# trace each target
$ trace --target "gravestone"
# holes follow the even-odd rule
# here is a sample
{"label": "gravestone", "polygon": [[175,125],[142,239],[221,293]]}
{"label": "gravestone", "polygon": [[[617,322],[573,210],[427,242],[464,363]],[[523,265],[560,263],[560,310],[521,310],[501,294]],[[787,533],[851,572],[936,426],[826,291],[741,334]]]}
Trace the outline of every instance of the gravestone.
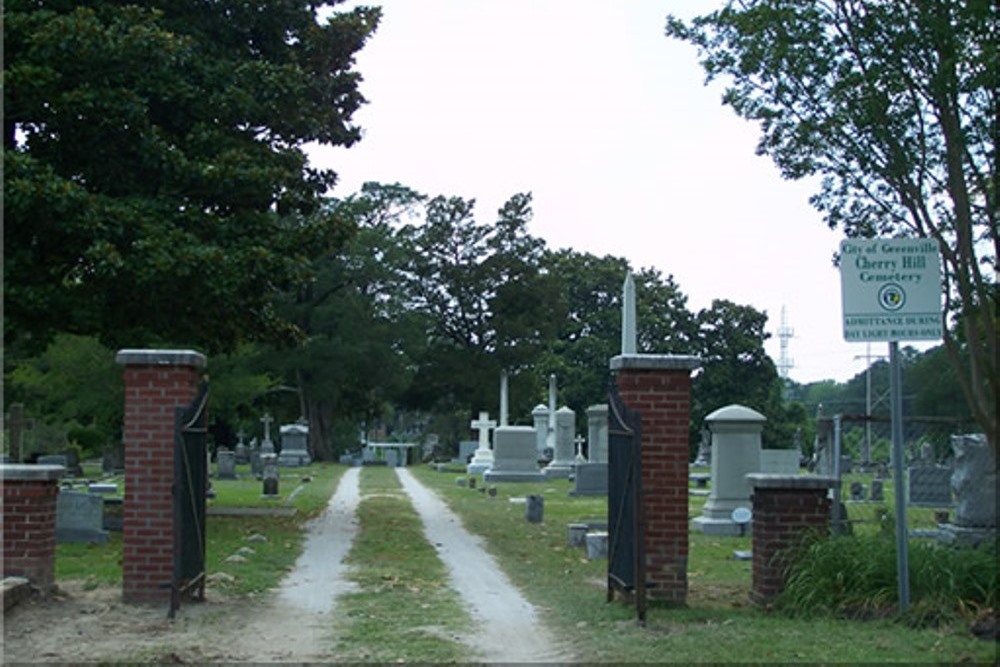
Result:
{"label": "gravestone", "polygon": [[532,411],[532,416],[536,438],[537,461],[551,461],[553,452],[548,447],[549,421],[549,412],[547,407],[542,404],[538,404]]}
{"label": "gravestone", "polygon": [[462,465],[466,465],[470,463],[475,454],[475,452],[478,447],[478,441],[465,440],[467,441],[459,441],[459,455],[456,462]]}
{"label": "gravestone", "polygon": [[491,470],[484,472],[484,481],[489,482],[537,482],[546,480],[545,476],[538,468],[535,432],[533,428],[525,426],[499,426],[494,433],[493,464]]}
{"label": "gravestone", "polygon": [[103,515],[104,499],[99,495],[68,490],[63,490],[57,495],[56,512],[56,539],[58,543],[81,543],[102,544],[107,542],[108,534],[103,528]]}
{"label": "gravestone", "polygon": [[588,458],[591,463],[607,463],[608,459],[608,404],[596,404],[588,407],[586,411],[588,424]]}
{"label": "gravestone", "polygon": [[474,420],[470,423],[470,427],[474,430],[478,431],[478,446],[475,452],[472,460],[467,467],[467,474],[481,474],[490,469],[493,464],[493,453],[490,447],[490,433],[496,426],[496,422],[490,419],[488,412],[483,411],[479,413],[479,420]]}
{"label": "gravestone", "polygon": [[694,527],[709,535],[739,536],[741,532],[740,526],[732,519],[732,512],[738,508],[751,506],[751,489],[746,480],[746,475],[758,473],[761,460],[761,438],[765,417],[752,409],[738,405],[729,405],[713,412],[704,418],[712,434],[711,489],[701,515],[692,521]]}
{"label": "gravestone", "polygon": [[260,477],[262,474],[261,454],[258,448],[254,447],[249,450],[249,461],[251,470],[251,474],[255,477]]}
{"label": "gravestone", "polygon": [[569,492],[571,496],[606,496],[608,492],[608,471],[609,467],[607,462],[597,463],[586,462],[576,464],[574,475],[574,488]]}
{"label": "gravestone", "polygon": [[547,479],[568,479],[573,472],[573,468],[576,463],[574,459],[574,444],[575,414],[573,410],[565,406],[556,412],[556,428],[554,452],[552,461],[544,469],[544,473]]}
{"label": "gravestone", "polygon": [[997,532],[997,465],[995,453],[983,434],[952,436],[951,443],[954,459],[954,471],[950,480],[950,486],[955,498],[955,515],[953,523],[942,525],[940,534],[943,541],[964,546],[973,546],[986,541],[995,541]]}
{"label": "gravestone", "polygon": [[951,490],[951,480],[952,472],[949,467],[933,464],[923,464],[908,467],[908,501],[911,506],[944,507],[952,505]]}
{"label": "gravestone", "polygon": [[278,460],[279,465],[285,467],[296,467],[310,465],[311,457],[308,451],[308,426],[301,421],[291,424],[286,424],[280,427],[280,432],[282,448]]}
{"label": "gravestone", "polygon": [[273,454],[275,450],[273,441],[271,440],[270,427],[274,420],[274,418],[268,413],[266,413],[260,420],[264,427],[264,438],[260,446],[260,450],[261,454]]}
{"label": "gravestone", "polygon": [[759,472],[767,474],[795,475],[799,474],[799,454],[794,450],[768,449],[762,449],[760,452],[760,461]]}
{"label": "gravestone", "polygon": [[238,441],[235,447],[234,454],[235,452],[235,462],[239,465],[246,465],[249,461],[249,454],[248,449],[244,441],[245,435],[243,431],[239,431],[237,434]]}
{"label": "gravestone", "polygon": [[884,480],[876,478],[871,481],[870,498],[872,502],[880,502],[884,501]]}
{"label": "gravestone", "polygon": [[262,469],[263,481],[263,489],[262,496],[267,499],[273,499],[279,497],[279,473],[277,461],[277,455],[273,453],[262,453],[260,456]]}
{"label": "gravestone", "polygon": [[220,447],[217,453],[217,479],[237,479],[235,468],[236,460],[234,452],[224,447]]}

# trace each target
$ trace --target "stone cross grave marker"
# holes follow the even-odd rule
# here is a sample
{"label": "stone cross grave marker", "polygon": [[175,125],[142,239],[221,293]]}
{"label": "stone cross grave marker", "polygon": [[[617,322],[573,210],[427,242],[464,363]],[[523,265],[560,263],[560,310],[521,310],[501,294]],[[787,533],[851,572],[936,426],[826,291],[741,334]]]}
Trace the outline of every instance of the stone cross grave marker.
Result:
{"label": "stone cross grave marker", "polygon": [[265,413],[263,417],[260,420],[264,427],[264,439],[261,445],[261,454],[270,454],[274,453],[274,445],[270,435],[270,427],[274,419],[269,413]]}
{"label": "stone cross grave marker", "polygon": [[491,468],[493,463],[493,453],[490,448],[490,431],[496,428],[496,421],[489,419],[489,414],[485,411],[480,412],[478,420],[474,420],[470,423],[470,427],[474,430],[478,431],[478,447],[474,455],[472,460],[467,467],[467,474],[480,474],[485,472]]}

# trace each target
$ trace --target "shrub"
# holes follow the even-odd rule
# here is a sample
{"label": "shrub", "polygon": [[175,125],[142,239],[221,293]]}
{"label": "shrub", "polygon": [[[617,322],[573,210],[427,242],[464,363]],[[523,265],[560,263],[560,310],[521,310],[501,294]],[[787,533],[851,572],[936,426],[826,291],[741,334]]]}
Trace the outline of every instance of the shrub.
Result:
{"label": "shrub", "polygon": [[[828,613],[851,618],[869,618],[897,615],[898,592],[895,542],[880,535],[870,536],[847,535],[809,539],[788,551],[789,565],[785,590],[776,601],[776,607],[794,615]],[[988,544],[975,549],[957,549],[922,540],[908,543],[911,607],[901,618],[907,623],[921,626],[934,625],[953,620],[979,609],[997,606],[998,567],[996,545]]]}

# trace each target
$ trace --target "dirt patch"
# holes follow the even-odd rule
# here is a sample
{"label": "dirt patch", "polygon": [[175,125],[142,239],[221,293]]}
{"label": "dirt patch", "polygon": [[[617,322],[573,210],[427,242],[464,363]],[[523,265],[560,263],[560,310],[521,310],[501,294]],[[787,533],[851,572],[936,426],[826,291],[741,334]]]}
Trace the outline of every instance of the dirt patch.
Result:
{"label": "dirt patch", "polygon": [[[161,663],[312,661],[324,659],[324,628],[315,627],[316,618],[289,608],[271,595],[255,599],[228,595],[224,592],[208,589],[205,602],[186,603],[174,619],[167,619],[167,604],[136,604],[123,602],[120,587],[100,587],[87,590],[82,582],[67,582],[54,594],[45,598],[36,596],[5,612],[3,658],[4,663],[42,662],[65,663],[138,660]],[[283,637],[296,637],[295,641],[274,641]]]}

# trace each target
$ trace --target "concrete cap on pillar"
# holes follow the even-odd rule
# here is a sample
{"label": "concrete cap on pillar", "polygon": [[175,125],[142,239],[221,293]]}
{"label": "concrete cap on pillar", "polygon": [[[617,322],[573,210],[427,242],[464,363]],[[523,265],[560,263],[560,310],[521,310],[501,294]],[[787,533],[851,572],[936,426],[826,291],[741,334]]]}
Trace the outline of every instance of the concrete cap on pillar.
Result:
{"label": "concrete cap on pillar", "polygon": [[140,349],[122,349],[117,352],[115,360],[117,364],[124,365],[182,366],[204,367],[207,361],[204,354],[191,350]]}

